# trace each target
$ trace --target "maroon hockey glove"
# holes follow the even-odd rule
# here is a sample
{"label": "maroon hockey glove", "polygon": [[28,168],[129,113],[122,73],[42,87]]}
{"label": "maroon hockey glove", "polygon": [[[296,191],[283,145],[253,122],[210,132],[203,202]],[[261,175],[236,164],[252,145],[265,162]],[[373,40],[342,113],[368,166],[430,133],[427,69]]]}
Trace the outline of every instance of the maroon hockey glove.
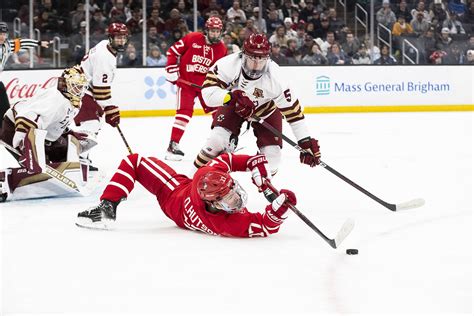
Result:
{"label": "maroon hockey glove", "polygon": [[165,72],[166,70],[165,76],[166,80],[175,85],[179,77],[179,66],[177,65],[169,65],[165,67]]}
{"label": "maroon hockey glove", "polygon": [[258,187],[260,192],[265,188],[261,187],[264,185],[264,179],[268,179],[270,173],[267,169],[268,165],[268,162],[264,154],[259,154],[251,157],[247,160],[247,170],[251,171],[252,177],[252,182]]}
{"label": "maroon hockey glove", "polygon": [[116,127],[120,122],[120,111],[118,107],[116,106],[106,106],[104,109],[105,113],[105,117],[106,123],[107,123],[113,127]]}
{"label": "maroon hockey glove", "polygon": [[320,152],[320,148],[316,139],[309,137],[304,138],[299,141],[298,140],[298,144],[303,150],[307,150],[306,151],[305,153],[300,153],[300,159],[301,163],[306,164],[312,167],[313,167],[319,164],[321,155]]}
{"label": "maroon hockey glove", "polygon": [[273,215],[275,216],[279,219],[283,219],[283,217],[287,211],[289,207],[290,203],[292,206],[296,205],[297,201],[295,194],[291,191],[290,190],[282,189],[279,196],[269,205],[266,208],[267,214],[268,212],[270,216]]}
{"label": "maroon hockey glove", "polygon": [[235,103],[235,112],[240,116],[245,119],[250,118],[253,114],[255,109],[255,105],[245,93],[244,91],[240,90],[235,90],[231,92],[231,100],[228,105],[234,105]]}

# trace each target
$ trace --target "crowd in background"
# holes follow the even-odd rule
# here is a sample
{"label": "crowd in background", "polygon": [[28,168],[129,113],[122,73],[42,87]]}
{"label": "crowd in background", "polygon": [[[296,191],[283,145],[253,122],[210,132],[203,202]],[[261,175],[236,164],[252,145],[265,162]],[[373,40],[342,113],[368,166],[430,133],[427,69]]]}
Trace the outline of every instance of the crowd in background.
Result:
{"label": "crowd in background", "polygon": [[[272,46],[271,58],[280,65],[401,64],[403,53],[414,60],[414,50],[410,48],[403,51],[402,40],[407,39],[419,52],[419,64],[474,64],[474,0],[375,0],[375,21],[389,29],[393,37],[391,46],[375,40],[373,47],[364,29],[356,35],[353,28],[355,3],[369,10],[369,0],[347,1],[347,20],[352,22],[346,24],[340,16],[341,7],[333,7],[336,2],[319,0],[287,0],[263,1],[262,19],[259,24],[259,14],[258,1],[244,0],[198,0],[198,29],[202,31],[206,19],[211,16],[218,15],[224,22],[223,40],[227,46],[229,53],[239,51],[244,39],[251,33],[260,31],[266,33]],[[85,53],[85,39],[86,29],[84,1],[36,0],[34,4],[34,27],[40,31],[42,40],[50,40],[57,35],[65,45],[64,56],[65,67],[79,62]],[[146,36],[147,40],[146,66],[165,66],[167,48],[194,28],[192,1],[182,0],[147,0]],[[142,66],[142,17],[142,0],[90,0],[90,48],[105,38],[107,25],[112,22],[126,23],[130,33],[130,41],[124,53],[119,56],[118,65],[124,67]],[[1,20],[11,23],[14,18],[20,18],[23,36],[28,35],[29,11],[28,0],[4,0],[5,5],[1,10]],[[29,52],[23,52],[11,60],[10,67],[29,63]],[[41,57],[35,56],[36,64],[48,65],[48,57],[52,54],[51,49],[41,52]],[[381,34],[382,39],[388,40],[388,34]]]}

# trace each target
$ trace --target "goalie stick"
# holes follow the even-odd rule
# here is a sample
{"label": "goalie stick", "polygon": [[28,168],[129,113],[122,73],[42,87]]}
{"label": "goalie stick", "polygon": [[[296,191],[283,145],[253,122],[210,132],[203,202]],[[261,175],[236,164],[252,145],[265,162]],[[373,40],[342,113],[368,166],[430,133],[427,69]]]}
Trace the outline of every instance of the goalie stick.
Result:
{"label": "goalie stick", "polygon": [[[315,225],[303,214],[293,205],[288,203],[290,209],[306,224],[314,231],[325,241],[333,248],[336,249],[349,234],[352,230],[355,224],[354,220],[350,218],[346,220],[346,221],[340,229],[334,239],[330,239]],[[267,186],[274,194],[279,195],[279,191],[267,180],[264,181]]]}
{"label": "goalie stick", "polygon": [[[87,196],[91,194],[90,189],[86,189],[87,187],[82,188],[77,185],[74,181],[55,169],[47,165],[45,166],[43,172],[49,176],[60,185],[70,191],[76,192],[83,196]],[[14,148],[0,139],[0,145],[4,146],[10,152],[15,155],[20,156],[20,154],[17,149]]]}
{"label": "goalie stick", "polygon": [[[327,170],[342,180],[366,195],[372,199],[390,210],[394,212],[404,210],[421,207],[425,204],[424,199],[420,198],[413,199],[408,201],[396,204],[389,203],[381,199],[365,189],[342,174],[327,164],[320,160],[320,166]],[[276,136],[280,137],[294,148],[303,153],[307,152],[303,149],[296,143],[281,132],[276,129],[271,125],[264,120],[254,115],[251,118],[266,128]],[[202,89],[203,87],[199,85],[195,84],[183,79],[179,78],[178,82],[197,88]]]}

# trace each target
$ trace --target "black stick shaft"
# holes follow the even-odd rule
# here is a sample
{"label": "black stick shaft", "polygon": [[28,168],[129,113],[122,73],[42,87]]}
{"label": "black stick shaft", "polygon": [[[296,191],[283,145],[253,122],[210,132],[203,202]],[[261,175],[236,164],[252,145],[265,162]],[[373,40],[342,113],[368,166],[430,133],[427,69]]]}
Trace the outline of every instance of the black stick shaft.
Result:
{"label": "black stick shaft", "polygon": [[123,134],[119,125],[117,125],[117,130],[118,130],[121,137],[129,153],[129,154],[133,154],[133,153],[126,139]]}

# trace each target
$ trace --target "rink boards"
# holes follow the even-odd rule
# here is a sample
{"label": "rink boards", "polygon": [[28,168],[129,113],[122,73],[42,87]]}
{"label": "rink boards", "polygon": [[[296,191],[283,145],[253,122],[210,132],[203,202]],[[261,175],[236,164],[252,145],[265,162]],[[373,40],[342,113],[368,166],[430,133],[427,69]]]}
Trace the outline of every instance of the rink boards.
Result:
{"label": "rink boards", "polygon": [[[298,97],[306,113],[392,112],[425,111],[474,111],[473,89],[474,66],[350,66],[316,67],[282,67],[282,77],[288,81],[294,96]],[[176,104],[176,87],[165,80],[163,68],[122,68],[117,70],[112,89],[114,101],[121,108],[123,117],[156,116],[174,115]],[[12,104],[20,99],[32,97],[39,89],[55,85],[55,77],[61,75],[61,70],[23,70],[11,71],[7,70],[0,75],[0,79],[6,87],[8,95]],[[198,105],[195,115],[204,114]]]}

